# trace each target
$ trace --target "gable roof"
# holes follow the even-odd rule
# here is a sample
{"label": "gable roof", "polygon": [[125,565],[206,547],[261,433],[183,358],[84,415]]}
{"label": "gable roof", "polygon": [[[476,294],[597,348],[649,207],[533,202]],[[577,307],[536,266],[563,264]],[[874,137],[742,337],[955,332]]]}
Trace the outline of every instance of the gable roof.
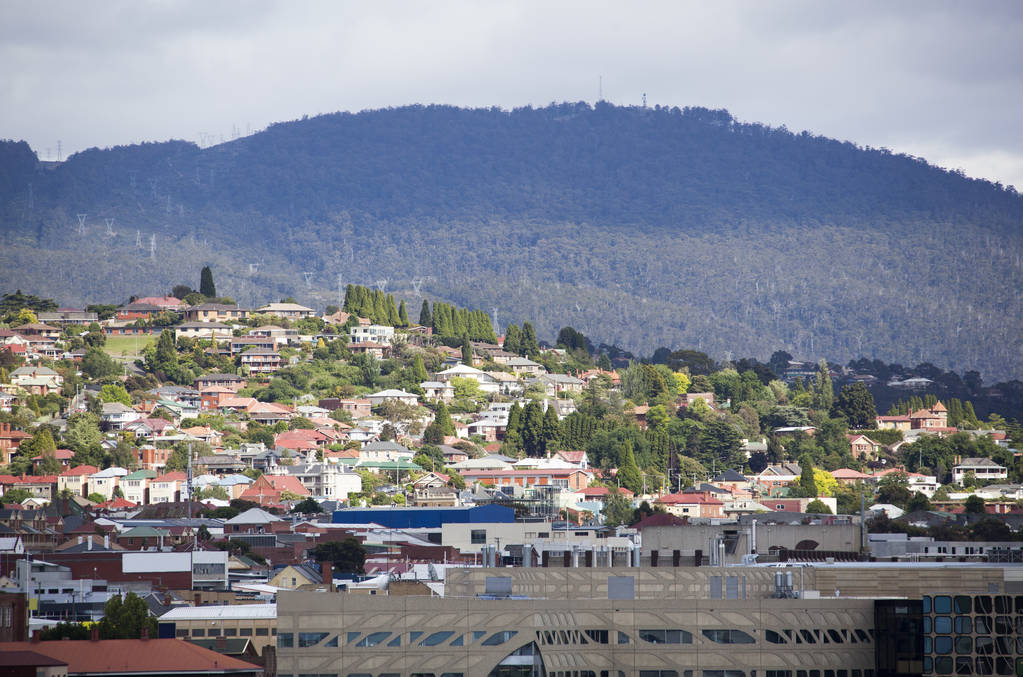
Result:
{"label": "gable roof", "polygon": [[204,673],[229,674],[233,673],[254,674],[263,671],[260,667],[198,646],[179,639],[120,639],[122,640],[15,642],[0,643],[0,652],[29,650],[67,664],[69,674],[199,674]]}
{"label": "gable roof", "polygon": [[711,482],[744,482],[748,480],[745,476],[733,469],[727,469],[712,479]]}

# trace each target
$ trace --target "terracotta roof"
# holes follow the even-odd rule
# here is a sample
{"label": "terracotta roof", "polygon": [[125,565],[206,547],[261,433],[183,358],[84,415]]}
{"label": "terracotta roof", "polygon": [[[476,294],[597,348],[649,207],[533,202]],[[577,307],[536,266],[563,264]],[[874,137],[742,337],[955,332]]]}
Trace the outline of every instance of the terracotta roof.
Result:
{"label": "terracotta roof", "polygon": [[701,494],[693,493],[676,493],[662,496],[656,501],[663,504],[692,504],[715,505],[723,505],[723,503],[717,499],[713,498],[709,498]]}
{"label": "terracotta roof", "polygon": [[564,450],[559,452],[555,455],[562,457],[566,462],[577,464],[583,462],[586,452],[584,451],[570,451]]}
{"label": "terracotta roof", "polygon": [[933,411],[947,411],[946,407],[939,401],[932,408]]}
{"label": "terracotta roof", "polygon": [[[607,487],[588,487],[581,490],[579,493],[588,498],[593,498],[606,496],[612,493]],[[618,489],[618,493],[625,497],[631,497],[635,494],[629,489],[623,487]]]}
{"label": "terracotta roof", "polygon": [[95,508],[100,509],[124,509],[137,507],[137,504],[120,497],[103,502],[96,505]]}
{"label": "terracotta roof", "polygon": [[72,476],[88,476],[96,473],[100,470],[97,467],[89,465],[82,465],[73,468],[69,468],[61,472],[60,475],[65,477]]}
{"label": "terracotta roof", "polygon": [[23,431],[19,430],[11,430],[4,432],[0,432],[0,438],[13,440],[16,439],[24,439],[31,438],[32,435]]}
{"label": "terracotta roof", "polygon": [[[54,453],[54,457],[58,460],[69,460],[74,457],[75,453],[74,451],[66,449],[57,449]],[[41,460],[43,457],[41,453],[40,455],[35,456],[30,460]]]}
{"label": "terracotta roof", "polygon": [[16,478],[17,483],[22,483],[26,484],[31,483],[46,483],[55,484],[57,481],[57,475],[43,475],[37,476],[27,475]]}
{"label": "terracotta roof", "polygon": [[179,471],[172,471],[153,478],[152,482],[156,483],[159,482],[186,481],[187,477],[186,473]]}
{"label": "terracotta roof", "polygon": [[841,468],[830,472],[831,474],[836,480],[841,479],[861,479],[870,477],[870,475],[848,468]]}
{"label": "terracotta roof", "polygon": [[157,639],[143,640],[123,639],[118,640],[76,641],[10,642],[0,643],[0,652],[17,651],[31,651],[68,664],[68,674],[107,674],[111,673],[160,674],[213,672],[217,674],[228,673],[262,673],[261,667],[218,653],[178,639]]}

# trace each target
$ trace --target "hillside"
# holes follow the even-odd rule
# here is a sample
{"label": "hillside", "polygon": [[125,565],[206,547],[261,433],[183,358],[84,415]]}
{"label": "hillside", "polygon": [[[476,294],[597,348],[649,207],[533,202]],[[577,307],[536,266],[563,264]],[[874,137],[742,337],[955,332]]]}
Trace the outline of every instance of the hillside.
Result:
{"label": "hillside", "polygon": [[[543,338],[568,323],[595,339],[647,354],[658,346],[699,348],[721,358],[728,350],[764,358],[779,347],[799,357],[844,360],[862,355],[910,364],[926,361],[961,371],[978,368],[990,381],[1022,377],[1023,198],[1000,187],[930,166],[922,160],[787,130],[737,122],[724,110],[565,105],[510,111],[417,106],[352,114],[340,113],[275,125],[252,136],[204,149],[179,141],[77,153],[59,166],[39,167],[26,143],[0,143],[0,289],[20,288],[68,302],[125,300],[129,294],[158,293],[191,279],[202,262],[214,265],[220,291],[248,304],[292,295],[306,303],[336,302],[337,281],[382,284],[417,308],[414,280],[423,279],[422,295],[474,307],[497,308],[500,324],[532,319]],[[82,236],[76,215],[87,214]],[[156,258],[148,255],[155,234]]]}

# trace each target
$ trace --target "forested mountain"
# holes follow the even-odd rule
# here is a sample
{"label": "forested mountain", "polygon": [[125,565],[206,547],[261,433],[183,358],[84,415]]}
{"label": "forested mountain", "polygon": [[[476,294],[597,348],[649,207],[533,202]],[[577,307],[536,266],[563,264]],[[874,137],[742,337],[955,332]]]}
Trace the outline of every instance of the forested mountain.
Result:
{"label": "forested mountain", "polygon": [[416,309],[422,296],[472,307],[496,308],[500,325],[530,319],[544,338],[568,324],[597,339],[646,354],[658,346],[696,348],[724,358],[727,351],[764,358],[778,348],[804,359],[874,357],[914,364],[925,360],[960,371],[977,368],[991,381],[1023,376],[1023,197],[1000,186],[936,168],[918,158],[735,120],[726,112],[695,108],[629,108],[579,103],[510,111],[432,106],[334,114],[274,125],[258,134],[204,149],[182,141],[81,152],[59,165],[38,163],[26,143],[0,143],[0,290],[19,288],[70,303],[126,300],[129,294],[164,293],[199,262],[215,267],[220,292],[247,304],[292,296],[309,304],[337,303],[338,280],[381,286]]}

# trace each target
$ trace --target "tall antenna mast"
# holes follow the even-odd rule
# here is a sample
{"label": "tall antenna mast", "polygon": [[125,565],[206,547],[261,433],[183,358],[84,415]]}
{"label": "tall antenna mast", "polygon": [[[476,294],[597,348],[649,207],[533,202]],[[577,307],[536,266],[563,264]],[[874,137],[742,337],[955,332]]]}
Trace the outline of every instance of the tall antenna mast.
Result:
{"label": "tall antenna mast", "polygon": [[58,139],[57,144],[57,150],[58,162],[62,162],[62,141]]}
{"label": "tall antenna mast", "polygon": [[602,88],[602,75],[598,75],[598,101],[602,101],[603,99]]}
{"label": "tall antenna mast", "polygon": [[338,299],[338,306],[339,312],[343,307],[344,303],[343,302],[342,275],[340,272],[337,275]]}
{"label": "tall antenna mast", "polygon": [[644,92],[642,96],[642,103],[644,110],[647,106],[647,96],[645,92]]}

